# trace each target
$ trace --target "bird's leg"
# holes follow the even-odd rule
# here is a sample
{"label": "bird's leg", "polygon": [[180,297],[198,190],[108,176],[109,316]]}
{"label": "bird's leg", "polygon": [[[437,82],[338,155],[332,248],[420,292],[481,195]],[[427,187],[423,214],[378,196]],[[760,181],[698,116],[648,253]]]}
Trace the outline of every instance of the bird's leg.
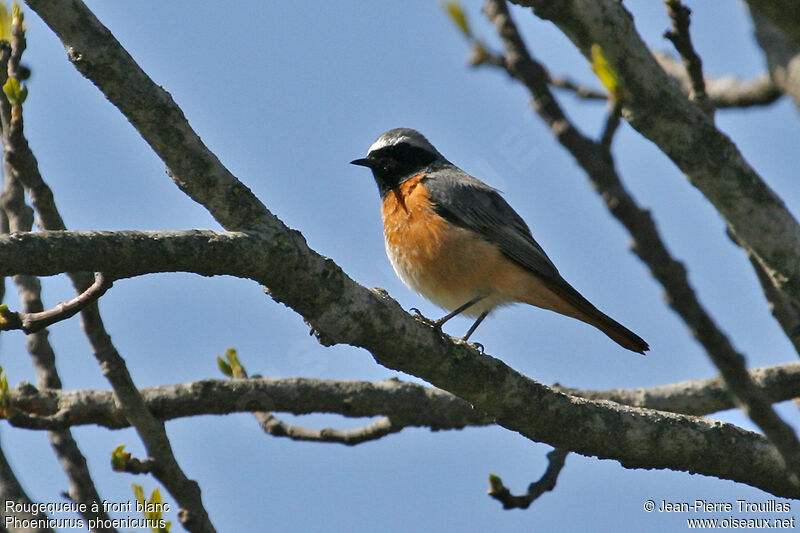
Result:
{"label": "bird's leg", "polygon": [[[458,315],[466,310],[470,307],[477,303],[481,300],[485,298],[485,296],[479,296],[472,299],[446,315],[438,320],[433,321],[435,326],[441,328],[441,326],[452,318]],[[471,333],[477,325],[485,316],[484,314],[478,321],[471,329],[469,333]]]}
{"label": "bird's leg", "polygon": [[439,319],[434,320],[426,317],[416,308],[410,308],[410,312],[414,313],[415,317],[419,320],[425,323],[433,326],[439,328],[445,323],[451,319],[464,311],[484,298],[484,296],[480,296],[472,299],[446,315]]}
{"label": "bird's leg", "polygon": [[462,339],[463,341],[467,341],[472,334],[486,317],[489,313],[489,311],[483,311],[479,316],[470,328]]}
{"label": "bird's leg", "polygon": [[[442,325],[454,317],[458,315],[485,298],[485,296],[479,296],[470,300],[456,309],[441,318],[436,320],[432,320],[422,315],[419,310],[414,307],[409,310],[415,314],[417,319],[438,329],[441,329]],[[466,341],[479,325],[486,317],[490,311],[484,311],[473,324],[462,340]]]}

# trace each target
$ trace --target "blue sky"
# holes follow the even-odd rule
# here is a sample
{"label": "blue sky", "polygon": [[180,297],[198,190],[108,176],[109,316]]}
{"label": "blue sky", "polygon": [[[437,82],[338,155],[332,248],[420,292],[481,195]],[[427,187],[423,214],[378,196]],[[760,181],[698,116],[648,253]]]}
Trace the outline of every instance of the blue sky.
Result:
{"label": "blue sky", "polygon": [[[405,125],[422,131],[449,160],[504,192],[566,279],[603,310],[645,338],[653,348],[646,358],[633,355],[579,322],[529,307],[505,308],[488,319],[473,336],[491,354],[536,380],[592,389],[647,386],[715,375],[714,369],[682,323],[663,302],[662,291],[628,247],[628,235],[610,216],[578,167],[529,108],[527,92],[500,72],[466,66],[468,47],[435,2],[254,2],[209,3],[143,0],[135,3],[87,2],[150,76],[170,92],[207,145],[285,223],[301,231],[313,249],[333,259],[364,286],[382,286],[405,307],[418,307],[429,317],[442,313],[401,285],[383,252],[377,190],[368,172],[350,165],[384,130]],[[525,511],[503,511],[486,494],[488,473],[497,473],[515,493],[542,474],[549,449],[499,427],[443,432],[413,429],[353,448],[329,444],[297,443],[264,435],[249,415],[181,419],[166,426],[185,473],[200,483],[207,508],[219,531],[587,531],[685,530],[685,516],[643,512],[644,500],[764,501],[771,496],[742,485],[684,473],[626,470],[615,462],[569,455],[556,489]],[[120,281],[100,302],[108,328],[140,387],[218,377],[215,357],[233,345],[250,374],[377,380],[399,375],[380,366],[363,349],[318,346],[299,316],[265,296],[257,284],[244,280],[169,274]],[[221,229],[206,211],[181,193],[166,176],[163,165],[117,110],[69,64],[59,40],[27,8],[28,46],[24,58],[33,71],[25,113],[27,136],[70,229]],[[725,237],[723,222],[710,205],[651,143],[623,124],[613,146],[621,176],[641,205],[651,210],[672,253],[685,262],[700,299],[754,367],[796,359],[796,354],[769,314],[756,279],[743,253]],[[719,112],[716,120],[772,188],[795,210],[800,201],[796,178],[800,125],[796,108],[786,99],[766,109]],[[765,68],[742,3],[686,2],[693,8],[693,37],[710,75],[756,76]],[[58,501],[67,484],[44,434],[0,427],[3,448],[33,500]],[[132,481],[154,489],[154,479],[110,472],[109,452],[120,443],[137,456],[143,451],[133,431],[75,430],[104,499],[130,501]],[[555,72],[598,87],[585,61],[553,26],[515,8],[513,12],[533,54]],[[65,388],[108,388],[74,318],[50,328]],[[662,2],[627,1],[643,38],[654,48],[671,50],[662,35],[669,23]],[[19,334],[0,337],[0,360],[12,383],[35,380]],[[605,107],[560,93],[560,100],[582,132],[600,134]],[[351,427],[369,422],[321,415],[285,419],[314,427]],[[70,286],[63,276],[45,280],[45,305],[70,298]],[[464,3],[478,34],[498,44],[476,1]],[[468,319],[454,319],[445,330],[460,337],[469,326]],[[726,412],[714,416],[752,428],[739,412]],[[778,410],[796,426],[797,408],[787,403]]]}

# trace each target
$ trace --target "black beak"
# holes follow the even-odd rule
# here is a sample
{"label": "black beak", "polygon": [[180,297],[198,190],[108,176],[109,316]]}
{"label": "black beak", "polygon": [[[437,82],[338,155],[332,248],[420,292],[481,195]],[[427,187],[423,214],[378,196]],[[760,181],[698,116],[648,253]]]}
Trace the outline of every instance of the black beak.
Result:
{"label": "black beak", "polygon": [[357,159],[350,162],[350,164],[372,168],[375,163],[376,162],[372,159],[368,158],[364,158],[360,159]]}

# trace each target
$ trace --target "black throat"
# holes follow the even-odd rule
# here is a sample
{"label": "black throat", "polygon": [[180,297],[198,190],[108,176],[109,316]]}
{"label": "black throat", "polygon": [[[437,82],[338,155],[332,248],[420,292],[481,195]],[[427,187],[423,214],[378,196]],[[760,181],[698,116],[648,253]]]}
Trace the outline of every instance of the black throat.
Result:
{"label": "black throat", "polygon": [[446,162],[441,156],[419,147],[405,143],[384,147],[369,154],[368,159],[382,199],[391,191],[409,179],[428,169],[437,161]]}

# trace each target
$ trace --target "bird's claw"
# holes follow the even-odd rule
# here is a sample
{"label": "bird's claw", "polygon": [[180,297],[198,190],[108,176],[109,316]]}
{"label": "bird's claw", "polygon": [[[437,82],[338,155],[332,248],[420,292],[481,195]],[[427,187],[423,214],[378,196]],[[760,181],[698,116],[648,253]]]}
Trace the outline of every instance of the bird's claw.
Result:
{"label": "bird's claw", "polygon": [[441,321],[428,318],[423,315],[422,314],[419,309],[415,308],[410,308],[409,311],[417,320],[425,324],[433,327],[437,329],[441,330]]}

